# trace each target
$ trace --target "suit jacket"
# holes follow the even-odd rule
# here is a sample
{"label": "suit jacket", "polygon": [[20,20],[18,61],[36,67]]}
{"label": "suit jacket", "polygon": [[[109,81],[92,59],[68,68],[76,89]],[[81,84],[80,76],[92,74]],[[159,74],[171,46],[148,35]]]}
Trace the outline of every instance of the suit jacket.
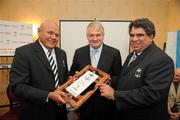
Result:
{"label": "suit jacket", "polygon": [[141,120],[168,120],[167,103],[168,94],[170,85],[172,81],[174,74],[174,65],[172,59],[154,44],[152,44],[145,49],[129,67],[127,66],[128,62],[131,57],[133,53],[130,54],[127,58],[123,66],[121,75],[119,81],[118,85],[118,89],[115,93],[115,97],[116,105],[118,109],[119,113],[118,114],[119,118],[117,119],[128,120],[134,119]]}
{"label": "suit jacket", "polygon": [[169,111],[171,107],[172,108],[177,102],[179,106],[178,107],[179,111],[180,109],[180,86],[178,86],[177,91],[176,93],[175,87],[173,82],[170,87],[170,89],[168,99],[168,107]]}
{"label": "suit jacket", "polygon": [[[94,95],[89,99],[79,108],[80,114],[80,118],[83,120],[108,120],[113,119],[113,115],[115,112],[115,103],[102,97],[100,97],[100,92],[98,91],[100,90],[96,91]],[[101,53],[97,68],[105,72],[110,74],[112,76],[118,76],[120,75],[121,67],[121,58],[119,50],[116,49],[111,47],[104,44],[103,45],[102,51]],[[74,75],[75,71],[79,71],[85,67],[86,65],[91,64],[90,55],[90,47],[91,46],[87,45],[76,50],[74,55],[73,62],[73,63],[70,70],[70,75]],[[113,83],[114,85],[116,81],[113,81]]]}
{"label": "suit jacket", "polygon": [[[49,92],[55,90],[55,84],[54,75],[52,71],[49,63],[45,53],[43,49],[38,40],[34,43],[17,48],[15,54],[13,61],[12,66],[10,73],[10,83],[12,91],[14,92],[16,96],[21,98],[22,100],[22,107],[20,115],[20,119],[25,120],[56,120],[60,118],[64,120],[66,119],[66,110],[65,105],[59,106],[54,102],[50,100],[47,103],[47,97]],[[58,48],[55,48],[55,51],[57,62],[59,77],[59,84],[60,84],[64,83],[67,77],[68,72],[67,65],[66,53],[62,50]]]}

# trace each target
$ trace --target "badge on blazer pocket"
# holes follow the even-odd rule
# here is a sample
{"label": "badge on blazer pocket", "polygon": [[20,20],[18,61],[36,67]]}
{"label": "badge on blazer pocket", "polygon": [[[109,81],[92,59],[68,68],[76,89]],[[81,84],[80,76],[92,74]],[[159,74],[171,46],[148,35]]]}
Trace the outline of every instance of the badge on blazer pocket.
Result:
{"label": "badge on blazer pocket", "polygon": [[65,62],[66,61],[62,60],[63,67],[66,67]]}
{"label": "badge on blazer pocket", "polygon": [[140,78],[141,77],[141,73],[142,69],[140,68],[138,68],[135,72],[135,76],[136,78]]}

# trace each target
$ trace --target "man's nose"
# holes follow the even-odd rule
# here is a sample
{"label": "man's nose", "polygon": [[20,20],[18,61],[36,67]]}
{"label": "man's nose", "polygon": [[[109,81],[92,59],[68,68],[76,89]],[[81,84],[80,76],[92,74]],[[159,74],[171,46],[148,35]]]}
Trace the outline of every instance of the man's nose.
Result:
{"label": "man's nose", "polygon": [[54,34],[51,35],[52,39],[56,39],[58,37]]}
{"label": "man's nose", "polygon": [[93,39],[96,40],[99,38],[95,35]]}
{"label": "man's nose", "polygon": [[137,36],[133,36],[131,39],[131,41],[136,41],[140,38]]}

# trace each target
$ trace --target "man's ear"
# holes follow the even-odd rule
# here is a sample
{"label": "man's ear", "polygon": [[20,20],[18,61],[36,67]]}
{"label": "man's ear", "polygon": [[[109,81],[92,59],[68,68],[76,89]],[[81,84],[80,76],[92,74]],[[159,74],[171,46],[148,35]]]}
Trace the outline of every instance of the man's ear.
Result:
{"label": "man's ear", "polygon": [[151,37],[149,38],[152,38],[152,42],[155,36],[153,34],[149,36]]}
{"label": "man's ear", "polygon": [[41,32],[40,28],[40,26],[37,30],[38,34],[39,37],[40,30]]}

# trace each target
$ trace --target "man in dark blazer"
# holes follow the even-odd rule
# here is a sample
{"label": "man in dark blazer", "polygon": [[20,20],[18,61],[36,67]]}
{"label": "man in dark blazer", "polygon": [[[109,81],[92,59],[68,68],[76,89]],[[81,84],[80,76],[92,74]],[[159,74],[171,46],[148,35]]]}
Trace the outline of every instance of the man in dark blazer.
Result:
{"label": "man in dark blazer", "polygon": [[64,92],[56,90],[55,81],[55,76],[48,60],[48,55],[47,53],[50,49],[55,64],[58,75],[58,84],[60,85],[64,83],[67,77],[68,72],[67,65],[66,53],[61,49],[56,47],[59,38],[59,34],[58,25],[54,21],[50,20],[45,20],[38,29],[39,38],[36,42],[17,48],[15,54],[13,61],[12,66],[10,73],[10,85],[13,93],[22,100],[22,104],[20,114],[20,120],[65,120],[67,119],[65,103],[68,102],[63,98],[66,97]]}
{"label": "man in dark blazer", "polygon": [[[167,102],[170,85],[173,79],[174,73],[174,64],[171,58],[153,43],[153,40],[155,36],[155,29],[154,25],[150,20],[146,18],[141,18],[143,19],[138,19],[131,22],[129,26],[130,44],[133,50],[133,52],[129,54],[123,66],[121,74],[117,86],[118,89],[116,90],[105,84],[97,84],[100,88],[101,95],[107,98],[116,102],[116,106],[118,110],[118,120],[130,120],[134,119],[141,120],[169,120],[168,115]],[[134,54],[137,54],[136,59],[134,59]]]}
{"label": "man in dark blazer", "polygon": [[[121,69],[121,56],[119,50],[118,50],[103,43],[104,37],[104,29],[102,25],[99,21],[94,21],[87,26],[87,32],[86,30],[87,37],[89,44],[76,50],[74,56],[72,65],[70,71],[70,75],[74,75],[76,71],[80,71],[82,69],[87,65],[91,65],[105,72],[110,74],[112,78],[112,84],[111,82],[112,87],[117,82],[113,80],[113,77],[118,76],[120,75]],[[112,120],[114,116],[116,110],[114,101],[105,99],[105,98],[100,96],[100,92],[96,91],[93,96],[86,101],[78,110],[80,113],[80,119],[83,120]],[[97,50],[95,63],[92,62],[93,57],[92,52],[95,50]]]}

